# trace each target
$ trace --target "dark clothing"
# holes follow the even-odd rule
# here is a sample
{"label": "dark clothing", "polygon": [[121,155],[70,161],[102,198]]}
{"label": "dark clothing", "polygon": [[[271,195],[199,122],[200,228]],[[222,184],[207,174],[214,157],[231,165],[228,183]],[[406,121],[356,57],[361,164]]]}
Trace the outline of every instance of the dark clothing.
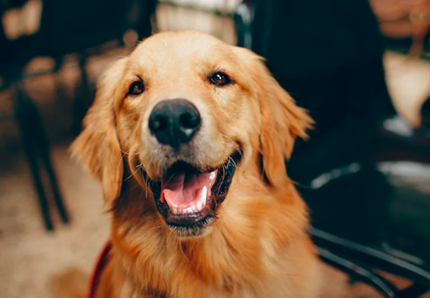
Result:
{"label": "dark clothing", "polygon": [[330,130],[345,118],[365,116],[369,110],[374,111],[377,105],[381,109],[392,110],[386,86],[382,61],[383,45],[376,19],[367,1],[363,0],[318,0],[298,1],[270,0],[272,1],[258,1],[257,8],[253,45],[254,50],[266,57],[269,68],[284,88],[290,92],[300,106],[309,109],[317,124],[315,133]]}
{"label": "dark clothing", "polygon": [[253,33],[253,50],[266,58],[268,67],[279,82],[292,96],[299,105],[309,110],[316,123],[314,130],[310,132],[311,138],[308,142],[298,141],[288,166],[289,177],[300,183],[306,184],[312,178],[336,167],[365,158],[372,145],[372,134],[367,133],[373,129],[377,119],[383,114],[392,114],[394,110],[386,87],[383,63],[383,44],[377,21],[367,0],[310,0],[304,1],[282,0],[257,1]]}

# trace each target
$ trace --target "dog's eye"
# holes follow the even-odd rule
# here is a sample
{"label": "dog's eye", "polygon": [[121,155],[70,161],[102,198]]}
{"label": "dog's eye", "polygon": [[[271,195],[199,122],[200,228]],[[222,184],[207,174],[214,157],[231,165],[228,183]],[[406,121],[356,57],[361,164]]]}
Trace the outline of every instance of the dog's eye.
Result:
{"label": "dog's eye", "polygon": [[209,81],[213,84],[217,86],[224,86],[229,84],[232,82],[229,76],[224,73],[220,72],[215,73],[209,77]]}
{"label": "dog's eye", "polygon": [[144,83],[140,81],[137,81],[133,83],[130,85],[128,92],[128,95],[135,95],[133,96],[139,95],[144,92],[145,88]]}

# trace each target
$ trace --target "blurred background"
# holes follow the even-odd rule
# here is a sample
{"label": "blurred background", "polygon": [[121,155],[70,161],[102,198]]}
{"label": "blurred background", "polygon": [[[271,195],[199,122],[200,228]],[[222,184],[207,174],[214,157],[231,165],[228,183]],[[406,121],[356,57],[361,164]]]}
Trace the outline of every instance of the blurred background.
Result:
{"label": "blurred background", "polygon": [[[69,156],[68,147],[81,128],[81,121],[93,99],[97,78],[112,61],[129,53],[139,41],[153,33],[169,30],[195,29],[209,33],[230,44],[248,47],[266,58],[268,66],[278,80],[317,121],[309,142],[299,142],[288,166],[290,176],[298,183],[299,189],[311,207],[314,227],[313,233],[323,259],[351,275],[353,280],[388,285],[385,290],[363,292],[360,297],[418,297],[430,288],[430,244],[430,68],[429,53],[430,1],[424,0],[342,0],[319,1],[269,0],[265,1],[215,0],[73,0],[0,0],[0,298],[51,297],[59,276],[66,271],[91,273],[96,258],[109,233],[109,220],[99,184],[87,176]],[[365,268],[370,274],[364,277],[348,268],[348,263],[333,260],[332,253]],[[396,286],[410,291],[402,293],[390,285],[393,280]]]}

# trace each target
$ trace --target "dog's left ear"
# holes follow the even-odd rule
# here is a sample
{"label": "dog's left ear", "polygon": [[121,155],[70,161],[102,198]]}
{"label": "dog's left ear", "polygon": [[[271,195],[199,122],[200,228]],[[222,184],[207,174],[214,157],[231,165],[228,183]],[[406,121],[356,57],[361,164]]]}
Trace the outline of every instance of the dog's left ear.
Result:
{"label": "dog's left ear", "polygon": [[272,76],[263,62],[259,59],[258,89],[258,96],[261,114],[262,127],[260,137],[260,142],[262,158],[262,164],[265,176],[270,184],[275,187],[280,186],[284,183],[287,173],[286,174],[285,160],[290,157],[296,137],[307,138],[306,130],[312,127],[312,120],[305,110],[297,106],[292,98],[279,84]]}

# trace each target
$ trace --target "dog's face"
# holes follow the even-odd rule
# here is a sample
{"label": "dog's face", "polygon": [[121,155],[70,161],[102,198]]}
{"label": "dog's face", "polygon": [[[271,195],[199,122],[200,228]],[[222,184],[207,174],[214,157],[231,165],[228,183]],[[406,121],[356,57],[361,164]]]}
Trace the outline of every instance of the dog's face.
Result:
{"label": "dog's face", "polygon": [[148,194],[151,199],[145,207],[159,213],[161,220],[180,237],[200,236],[206,234],[219,214],[221,204],[227,199],[230,185],[237,179],[238,169],[259,175],[265,187],[281,187],[286,178],[284,160],[290,154],[295,136],[304,136],[310,121],[306,114],[296,106],[289,96],[270,75],[259,57],[247,50],[227,45],[210,36],[196,32],[159,33],[141,43],[130,56],[119,61],[109,69],[101,80],[95,102],[85,120],[85,129],[74,144],[72,150],[93,175],[102,181],[105,198],[111,204],[120,196],[122,181],[131,175]]}

